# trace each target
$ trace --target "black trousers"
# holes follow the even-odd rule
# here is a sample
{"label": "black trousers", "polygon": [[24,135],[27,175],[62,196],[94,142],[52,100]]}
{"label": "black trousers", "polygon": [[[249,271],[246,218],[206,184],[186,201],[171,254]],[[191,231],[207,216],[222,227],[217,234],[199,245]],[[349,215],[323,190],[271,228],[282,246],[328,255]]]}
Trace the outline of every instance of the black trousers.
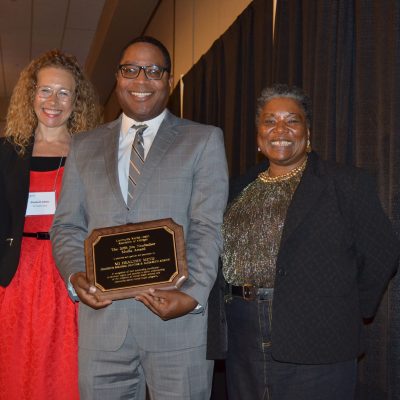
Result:
{"label": "black trousers", "polygon": [[284,363],[274,360],[271,355],[271,344],[272,300],[273,292],[270,297],[265,300],[246,301],[238,297],[234,297],[226,303],[226,310],[228,326],[228,352],[226,364],[228,400],[354,400],[357,374],[357,365],[356,360],[350,360],[338,363],[311,365]]}

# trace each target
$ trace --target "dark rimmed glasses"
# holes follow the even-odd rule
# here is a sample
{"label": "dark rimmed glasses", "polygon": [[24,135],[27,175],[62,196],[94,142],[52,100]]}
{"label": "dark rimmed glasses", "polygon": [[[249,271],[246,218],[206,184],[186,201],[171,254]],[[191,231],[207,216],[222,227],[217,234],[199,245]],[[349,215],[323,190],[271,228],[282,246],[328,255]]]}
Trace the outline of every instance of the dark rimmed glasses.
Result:
{"label": "dark rimmed glasses", "polygon": [[54,93],[55,93],[58,100],[65,103],[71,102],[74,98],[74,92],[71,91],[67,89],[59,89],[57,90],[53,88],[46,86],[38,86],[40,87],[36,87],[36,94],[39,98],[46,99],[52,97]]}
{"label": "dark rimmed glasses", "polygon": [[169,70],[166,68],[155,65],[143,66],[132,64],[121,64],[118,68],[122,76],[127,79],[136,79],[139,75],[141,70],[143,70],[145,75],[147,79],[152,80],[158,80],[162,79],[164,72]]}

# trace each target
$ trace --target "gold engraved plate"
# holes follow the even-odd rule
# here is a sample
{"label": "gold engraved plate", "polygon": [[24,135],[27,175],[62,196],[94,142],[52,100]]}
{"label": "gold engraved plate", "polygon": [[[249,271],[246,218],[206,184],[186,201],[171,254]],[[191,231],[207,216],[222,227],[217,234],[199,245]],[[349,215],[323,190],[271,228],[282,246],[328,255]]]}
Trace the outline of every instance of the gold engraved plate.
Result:
{"label": "gold engraved plate", "polygon": [[170,218],[139,223],[110,227],[94,229],[85,241],[86,274],[89,282],[97,288],[101,298],[115,300],[131,298],[149,288],[178,289],[188,277],[188,272],[186,260],[183,227],[175,222]]}

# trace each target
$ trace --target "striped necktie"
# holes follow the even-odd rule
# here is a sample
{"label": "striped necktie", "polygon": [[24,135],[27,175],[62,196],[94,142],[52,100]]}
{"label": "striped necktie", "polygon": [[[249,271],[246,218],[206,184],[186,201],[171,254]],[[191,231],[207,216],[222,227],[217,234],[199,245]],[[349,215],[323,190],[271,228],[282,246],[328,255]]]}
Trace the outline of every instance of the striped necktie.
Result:
{"label": "striped necktie", "polygon": [[144,164],[144,154],[143,133],[148,126],[144,124],[142,125],[133,125],[132,128],[136,130],[135,138],[132,147],[130,159],[129,173],[128,186],[128,201],[132,199],[134,190],[141,172],[142,167]]}

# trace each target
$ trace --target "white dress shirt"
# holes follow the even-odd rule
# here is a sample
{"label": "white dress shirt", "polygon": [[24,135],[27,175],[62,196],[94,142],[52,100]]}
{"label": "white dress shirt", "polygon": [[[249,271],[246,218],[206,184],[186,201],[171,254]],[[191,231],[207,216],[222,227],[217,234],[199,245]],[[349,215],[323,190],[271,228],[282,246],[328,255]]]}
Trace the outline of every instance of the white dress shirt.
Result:
{"label": "white dress shirt", "polygon": [[146,158],[154,139],[163,120],[166,114],[166,110],[151,120],[139,122],[126,116],[123,112],[119,139],[118,162],[118,172],[121,191],[126,203],[127,203],[128,191],[129,165],[132,146],[135,136],[136,130],[132,129],[132,125],[140,125],[145,124],[149,127],[143,132],[144,150],[144,157]]}

